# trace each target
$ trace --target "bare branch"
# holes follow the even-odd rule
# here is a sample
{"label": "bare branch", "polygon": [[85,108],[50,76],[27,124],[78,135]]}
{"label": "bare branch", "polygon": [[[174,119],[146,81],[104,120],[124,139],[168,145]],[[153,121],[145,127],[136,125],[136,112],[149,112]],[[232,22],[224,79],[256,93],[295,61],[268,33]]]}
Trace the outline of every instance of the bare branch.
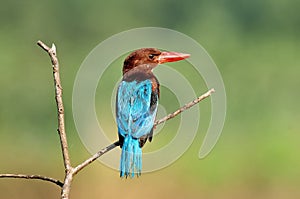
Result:
{"label": "bare branch", "polygon": [[65,130],[64,115],[64,109],[62,97],[62,89],[59,72],[59,64],[58,59],[56,53],[56,48],[54,44],[53,43],[51,48],[50,48],[45,44],[41,41],[38,41],[37,44],[49,54],[52,64],[54,81],[55,91],[55,97],[57,106],[58,120],[58,131],[60,138],[61,145],[64,163],[66,174],[71,168],[70,158],[69,155],[67,141]]}
{"label": "bare branch", "polygon": [[38,175],[32,175],[16,174],[0,174],[0,178],[14,178],[31,179],[35,179],[45,181],[51,182],[61,187],[63,186],[63,183],[60,181],[56,179],[49,177]]}
{"label": "bare branch", "polygon": [[57,107],[58,123],[58,128],[57,130],[59,135],[62,152],[64,165],[65,169],[65,178],[63,184],[61,181],[51,178],[43,176],[37,175],[12,174],[0,174],[0,178],[14,178],[33,179],[37,179],[51,182],[56,184],[62,187],[61,194],[61,199],[68,199],[72,180],[73,178],[74,170],[71,165],[69,154],[66,134],[65,130],[64,113],[64,109],[62,97],[62,88],[60,79],[59,68],[59,64],[56,52],[56,48],[53,43],[51,48],[49,47],[41,41],[36,42],[41,48],[47,52],[50,57],[52,65],[54,82],[55,92],[55,98]]}
{"label": "bare branch", "polygon": [[37,43],[39,46],[47,52],[51,49],[45,44],[41,41],[39,40]]}
{"label": "bare branch", "polygon": [[[213,88],[208,91],[200,96],[196,99],[191,102],[190,102],[174,112],[168,115],[161,119],[155,121],[154,126],[156,126],[168,120],[173,118],[182,112],[190,108],[198,103],[208,97],[213,93],[216,91]],[[85,167],[87,166],[100,157],[104,154],[108,152],[116,147],[120,145],[119,141],[115,141],[114,143],[102,149],[95,154],[91,157],[80,164],[76,167],[74,169],[74,175],[76,174]]]}
{"label": "bare branch", "polygon": [[201,101],[208,97],[213,93],[215,92],[214,88],[211,89],[191,102],[188,103],[179,109],[172,113],[168,115],[163,118],[156,121],[155,120],[154,126],[158,126],[157,125],[162,123],[172,118],[173,118],[182,112],[190,108]]}
{"label": "bare branch", "polygon": [[66,199],[69,198],[69,195],[71,184],[73,177],[73,169],[71,165],[69,154],[66,134],[65,130],[64,113],[64,109],[62,97],[62,88],[60,79],[59,68],[59,64],[56,52],[56,48],[54,44],[53,43],[51,48],[49,47],[41,41],[38,41],[37,44],[49,54],[52,63],[55,92],[55,98],[57,107],[58,121],[58,132],[60,139],[61,147],[62,151],[65,170],[65,177],[62,189],[61,196],[62,199]]}
{"label": "bare branch", "polygon": [[71,189],[71,185],[73,178],[73,168],[69,170],[68,173],[66,173],[63,186],[61,192],[61,199],[69,199],[69,194]]}
{"label": "bare branch", "polygon": [[74,168],[74,175],[76,174],[85,167],[92,163],[94,161],[101,156],[106,153],[118,146],[120,145],[118,140],[112,144],[102,149],[95,154],[91,157],[83,162],[84,163],[79,164],[78,166]]}

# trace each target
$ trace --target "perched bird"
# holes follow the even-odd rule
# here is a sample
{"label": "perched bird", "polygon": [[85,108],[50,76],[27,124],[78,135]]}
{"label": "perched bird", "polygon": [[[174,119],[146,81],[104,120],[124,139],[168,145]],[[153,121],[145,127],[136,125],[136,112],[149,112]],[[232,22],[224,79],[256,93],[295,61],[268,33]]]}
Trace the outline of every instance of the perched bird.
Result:
{"label": "perched bird", "polygon": [[148,138],[151,143],[153,132],[153,127],[157,111],[158,100],[160,95],[159,88],[159,83],[152,71],[158,64],[182,60],[189,57],[191,55],[174,52],[161,52],[160,50],[153,48],[144,48],[135,51],[132,53],[125,59],[123,67],[123,78],[119,85],[116,100],[116,118],[118,129],[119,142],[122,150],[120,164],[120,177],[134,177],[134,175],[140,176],[142,167],[142,148],[147,140]]}

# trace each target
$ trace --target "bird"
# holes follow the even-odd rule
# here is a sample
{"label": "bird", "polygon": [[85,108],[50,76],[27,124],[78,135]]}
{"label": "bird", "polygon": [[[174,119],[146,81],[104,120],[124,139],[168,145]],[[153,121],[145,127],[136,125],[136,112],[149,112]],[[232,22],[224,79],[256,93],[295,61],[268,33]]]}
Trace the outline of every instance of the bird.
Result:
{"label": "bird", "polygon": [[161,51],[156,48],[142,48],[133,52],[127,56],[124,62],[122,71],[123,75],[122,79],[118,87],[116,97],[116,120],[118,131],[119,144],[121,149],[120,168],[120,178],[127,177],[133,178],[136,174],[137,178],[141,175],[142,167],[142,148],[147,140],[152,141],[155,120],[157,112],[158,102],[160,95],[159,82],[153,73],[153,70],[157,65],[169,62],[174,62],[188,58],[190,54],[174,52]]}

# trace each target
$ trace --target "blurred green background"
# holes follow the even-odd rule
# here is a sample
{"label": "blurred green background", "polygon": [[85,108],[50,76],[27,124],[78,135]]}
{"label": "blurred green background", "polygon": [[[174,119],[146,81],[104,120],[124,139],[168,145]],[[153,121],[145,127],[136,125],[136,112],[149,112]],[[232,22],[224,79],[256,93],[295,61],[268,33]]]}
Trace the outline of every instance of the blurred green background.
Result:
{"label": "blurred green background", "polygon": [[[56,128],[57,124],[52,75],[49,58],[35,43],[39,39],[48,44],[56,43],[61,66],[61,75],[64,92],[67,131],[71,156],[74,166],[90,156],[82,144],[76,131],[72,116],[72,90],[77,71],[87,54],[100,42],[114,34],[136,27],[153,26],[169,28],[185,33],[200,43],[214,59],[223,77],[227,93],[228,107],[225,127],[218,143],[210,155],[202,160],[198,160],[198,154],[209,119],[209,100],[200,104],[202,115],[202,125],[196,138],[189,150],[177,161],[167,168],[151,173],[143,174],[141,178],[130,180],[119,179],[117,172],[96,162],[77,175],[72,186],[71,199],[84,198],[191,198],[245,198],[300,198],[300,159],[299,152],[300,128],[299,124],[300,114],[299,98],[300,72],[300,17],[299,13],[300,2],[291,0],[271,0],[186,1],[155,0],[135,1],[111,1],[106,3],[91,1],[44,1],[29,0],[25,1],[3,0],[0,7],[0,160],[0,173],[11,173],[40,174],[62,179],[63,167]],[[0,179],[0,198],[59,198],[60,188],[46,182],[9,179]],[[119,63],[120,68],[113,71],[118,79],[121,75],[121,59]],[[207,89],[201,85],[197,94],[202,93]],[[115,140],[117,134],[112,134],[110,139]],[[174,102],[170,110],[179,106]],[[103,104],[98,104],[99,110]],[[99,98],[101,93],[96,93]]]}

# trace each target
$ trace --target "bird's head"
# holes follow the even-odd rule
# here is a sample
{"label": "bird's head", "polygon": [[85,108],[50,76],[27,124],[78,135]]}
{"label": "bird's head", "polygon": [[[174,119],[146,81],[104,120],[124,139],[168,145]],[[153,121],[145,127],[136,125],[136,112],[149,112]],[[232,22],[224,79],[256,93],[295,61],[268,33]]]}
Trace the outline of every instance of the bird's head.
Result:
{"label": "bird's head", "polygon": [[189,54],[174,52],[162,52],[159,50],[155,48],[143,48],[133,52],[125,59],[123,67],[123,74],[124,74],[130,70],[140,66],[145,66],[142,68],[150,71],[159,64],[162,64],[168,62],[173,62],[181,60],[188,58],[191,55]]}

